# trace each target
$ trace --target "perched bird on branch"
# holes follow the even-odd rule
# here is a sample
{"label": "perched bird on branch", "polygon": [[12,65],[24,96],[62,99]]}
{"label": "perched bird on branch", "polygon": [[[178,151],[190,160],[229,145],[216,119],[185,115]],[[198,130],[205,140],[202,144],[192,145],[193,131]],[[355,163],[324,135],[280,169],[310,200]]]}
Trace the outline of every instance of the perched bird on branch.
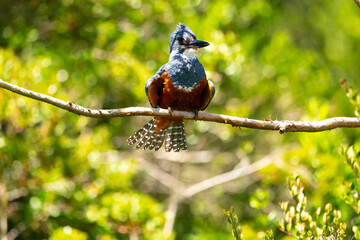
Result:
{"label": "perched bird on branch", "polygon": [[[145,92],[152,107],[155,108],[159,107],[171,110],[188,111],[193,111],[197,115],[198,111],[203,110],[208,106],[215,93],[215,87],[213,83],[206,78],[205,69],[199,61],[196,55],[196,49],[209,46],[209,42],[198,40],[190,28],[183,24],[179,24],[174,32],[170,36],[170,54],[169,61],[159,69],[157,73],[146,82],[145,87]],[[183,119],[179,118],[168,118],[154,117],[152,120],[134,134],[128,138],[129,145],[136,144],[135,148],[152,149],[159,150],[165,139],[165,151],[169,152],[172,150],[176,152],[187,149]]]}

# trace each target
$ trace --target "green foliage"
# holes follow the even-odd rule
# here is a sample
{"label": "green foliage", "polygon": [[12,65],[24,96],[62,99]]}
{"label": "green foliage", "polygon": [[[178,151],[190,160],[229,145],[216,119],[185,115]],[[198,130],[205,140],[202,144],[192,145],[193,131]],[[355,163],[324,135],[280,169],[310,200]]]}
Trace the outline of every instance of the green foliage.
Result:
{"label": "green foliage", "polygon": [[76,229],[74,229],[69,226],[65,226],[65,227],[54,230],[53,234],[51,235],[50,240],[84,240],[88,239],[86,234]]}
{"label": "green foliage", "polygon": [[[287,198],[287,190],[283,184],[291,171],[300,173],[307,188],[306,197],[311,200],[306,209],[313,216],[317,206],[324,206],[328,203],[341,212],[341,222],[347,223],[346,235],[359,234],[359,223],[357,211],[359,190],[352,171],[341,158],[338,146],[359,146],[359,129],[341,129],[318,133],[290,133],[283,135],[273,132],[233,128],[222,124],[188,121],[186,129],[189,151],[178,155],[137,151],[127,145],[126,138],[149,120],[142,117],[107,119],[89,119],[0,89],[0,182],[6,186],[10,196],[7,209],[8,230],[25,225],[15,240],[30,239],[69,238],[69,228],[76,238],[99,239],[171,239],[200,240],[232,238],[223,223],[222,206],[234,205],[235,209],[241,209],[237,216],[246,239],[271,238],[270,232],[257,233],[271,227],[277,239],[290,238],[276,229],[276,222],[282,215],[277,203]],[[241,0],[185,1],[145,0],[103,1],[65,0],[53,1],[23,0],[1,0],[0,5],[0,78],[23,87],[92,108],[116,108],[134,106],[149,106],[144,91],[144,84],[168,59],[169,35],[179,22],[187,24],[199,38],[211,42],[210,46],[199,51],[198,55],[206,70],[207,77],[215,83],[216,95],[206,111],[260,119],[266,118],[312,121],[335,116],[353,116],[354,108],[339,85],[339,78],[348,78],[348,84],[359,90],[360,60],[359,36],[360,28],[359,10],[353,1],[317,1]],[[180,203],[172,233],[164,234],[169,190],[148,176],[137,160],[142,157],[157,164],[165,171],[170,171],[172,162],[163,160],[183,157],[207,163],[188,163],[180,171],[180,176],[186,185],[198,182],[234,168],[238,164],[243,166],[268,156],[274,158],[271,165],[231,183],[210,189]],[[348,94],[357,107],[358,95],[348,88]],[[207,157],[194,158],[199,151]],[[322,207],[321,217],[326,212]],[[344,186],[343,181],[352,182]]]}
{"label": "green foliage", "polygon": [[266,190],[258,189],[257,189],[254,194],[250,197],[250,202],[249,202],[251,207],[258,209],[262,209],[266,207],[268,205],[269,201],[269,195],[267,191]]}
{"label": "green foliage", "polygon": [[263,234],[258,234],[260,235],[259,239],[262,240],[274,240],[274,234],[272,230],[268,230],[270,231],[267,231]]}
{"label": "green foliage", "polygon": [[232,230],[232,234],[236,240],[242,240],[243,238],[242,230],[239,224],[237,215],[235,214],[234,213],[234,209],[232,205],[230,209],[231,210],[225,211],[227,210],[223,210],[224,214],[225,214],[228,216],[227,221],[230,225],[231,223]]}
{"label": "green foliage", "polygon": [[353,172],[355,177],[359,179],[360,177],[360,151],[359,151],[353,146],[351,146],[346,149],[345,147],[342,147],[341,151],[346,161],[351,168]]}
{"label": "green foliage", "polygon": [[360,96],[357,91],[352,88],[353,87],[348,86],[347,81],[344,79],[342,79],[341,82],[342,87],[345,89],[346,93],[346,95],[349,99],[351,103],[355,108],[355,115],[358,117],[360,113]]}
{"label": "green foliage", "polygon": [[351,146],[346,149],[344,146],[342,149],[342,153],[346,161],[351,168],[355,177],[345,182],[345,187],[346,191],[344,195],[344,198],[347,203],[355,210],[357,214],[360,214],[360,196],[359,198],[360,190],[360,151],[359,151],[353,146]]}
{"label": "green foliage", "polygon": [[[341,221],[341,210],[332,209],[332,203],[327,203],[323,210],[320,206],[312,214],[307,211],[307,198],[304,193],[304,188],[299,176],[294,175],[287,179],[287,182],[290,193],[295,202],[294,206],[289,205],[289,201],[280,203],[281,208],[284,212],[284,219],[280,221],[279,226],[280,230],[290,236],[294,236],[298,239],[345,239],[347,224]],[[353,146],[346,148],[343,145],[340,150],[346,162],[352,169],[354,176],[351,180],[344,183],[345,191],[343,198],[355,211],[359,216],[360,210],[360,197],[359,199],[360,188],[359,184],[360,178],[360,152]],[[359,96],[357,92],[347,86],[346,81],[342,80],[341,82],[347,93],[347,95],[354,106],[356,115],[358,115],[360,103]],[[251,198],[250,205],[256,208],[261,208],[261,203],[266,202],[265,207],[268,201],[266,192],[258,189]],[[260,239],[275,239],[272,230],[265,233],[259,232]],[[353,225],[352,230],[354,239],[360,239],[360,226]],[[232,216],[234,211],[232,207],[230,211],[226,212],[227,216]],[[235,214],[236,224],[240,230],[242,228],[238,224],[237,216]]]}
{"label": "green foliage", "polygon": [[314,213],[310,213],[306,210],[307,204],[307,198],[304,193],[304,188],[300,180],[299,176],[293,176],[288,179],[288,185],[290,193],[295,202],[293,206],[287,202],[282,202],[281,207],[284,212],[284,219],[280,223],[281,230],[300,239],[304,239],[313,238],[317,239],[326,238],[344,239],[345,237],[346,223],[341,221],[341,212],[333,208],[331,203],[327,203],[324,208],[318,207]]}
{"label": "green foliage", "polygon": [[353,226],[352,230],[354,233],[354,239],[360,239],[360,227],[358,226]]}
{"label": "green foliage", "polygon": [[[287,179],[287,183],[291,197],[293,198],[295,204],[291,204],[289,201],[280,203],[280,206],[284,213],[284,218],[279,223],[279,230],[287,235],[295,237],[299,239],[345,239],[347,224],[341,221],[341,211],[334,209],[333,208],[331,203],[327,203],[323,208],[319,207],[313,212],[311,213],[307,211],[307,198],[304,193],[304,187],[300,180],[300,176],[294,175]],[[232,206],[229,211],[223,211],[228,217],[227,221],[232,225],[232,233],[235,239],[243,239],[242,231],[236,214],[234,214],[234,209]],[[273,231],[271,229],[270,231],[258,233],[259,239],[264,240],[270,240],[275,239]],[[360,239],[359,226],[353,226],[352,229],[354,239]]]}

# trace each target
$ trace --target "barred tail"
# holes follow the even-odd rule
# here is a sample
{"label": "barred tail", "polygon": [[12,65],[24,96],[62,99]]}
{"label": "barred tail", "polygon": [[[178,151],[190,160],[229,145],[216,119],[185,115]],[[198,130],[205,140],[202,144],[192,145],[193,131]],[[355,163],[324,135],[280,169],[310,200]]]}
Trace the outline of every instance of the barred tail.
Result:
{"label": "barred tail", "polygon": [[128,145],[132,145],[136,143],[135,147],[140,149],[143,145],[143,150],[147,149],[148,148],[151,150],[155,148],[155,151],[159,150],[161,147],[163,143],[165,136],[166,130],[160,130],[159,132],[155,132],[156,124],[155,118],[154,118],[139,130],[128,138]]}
{"label": "barred tail", "polygon": [[135,147],[139,148],[143,147],[143,151],[148,148],[150,150],[155,149],[155,151],[160,149],[164,141],[166,134],[166,138],[165,151],[169,152],[172,150],[176,152],[187,149],[186,136],[185,138],[184,123],[176,123],[172,122],[168,128],[157,132],[155,131],[156,127],[156,120],[154,117],[152,120],[139,130],[128,138],[128,144],[132,145],[136,143]]}
{"label": "barred tail", "polygon": [[167,136],[165,146],[165,150],[166,152],[170,152],[172,150],[176,152],[178,152],[181,150],[187,150],[187,145],[184,127],[184,123],[183,122],[177,123],[174,122],[168,127],[167,132]]}

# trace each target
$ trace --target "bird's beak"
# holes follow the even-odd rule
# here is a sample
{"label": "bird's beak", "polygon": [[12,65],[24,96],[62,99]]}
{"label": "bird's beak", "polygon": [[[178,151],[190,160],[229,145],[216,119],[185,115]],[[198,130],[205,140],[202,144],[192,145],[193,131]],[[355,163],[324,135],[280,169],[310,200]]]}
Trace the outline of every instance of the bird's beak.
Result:
{"label": "bird's beak", "polygon": [[195,39],[195,40],[189,43],[188,46],[192,48],[201,48],[205,47],[209,45],[209,43],[205,41]]}

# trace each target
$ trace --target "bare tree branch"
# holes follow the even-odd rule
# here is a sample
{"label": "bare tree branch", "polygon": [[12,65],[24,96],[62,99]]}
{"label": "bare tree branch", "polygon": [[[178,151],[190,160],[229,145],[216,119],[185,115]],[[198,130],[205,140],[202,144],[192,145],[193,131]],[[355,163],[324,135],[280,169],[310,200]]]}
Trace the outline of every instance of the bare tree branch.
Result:
{"label": "bare tree branch", "polygon": [[[265,130],[277,130],[281,133],[288,132],[316,132],[334,129],[337,128],[355,128],[360,127],[360,118],[354,117],[339,117],[331,118],[320,121],[311,122],[297,121],[275,121],[269,120],[263,121],[245,118],[236,117],[218,114],[206,113],[201,112],[196,119],[197,120],[222,123],[229,124],[233,126],[251,128]],[[0,87],[21,95],[51,104],[62,109],[84,116],[98,118],[108,118],[128,116],[155,116],[171,118],[172,117],[180,117],[189,120],[194,120],[195,114],[191,112],[174,111],[170,114],[168,110],[158,108],[154,109],[141,107],[132,107],[116,109],[97,109],[99,110],[93,109],[85,108],[69,101],[66,102],[52,97],[50,96],[31,91],[6,82],[0,79]]]}
{"label": "bare tree branch", "polygon": [[271,154],[258,161],[257,161],[250,165],[239,168],[233,170],[207,179],[201,182],[195,184],[185,189],[182,193],[183,197],[185,198],[189,198],[193,196],[198,193],[211,188],[218,185],[232,181],[239,178],[253,173],[271,164],[274,160],[274,156]]}
{"label": "bare tree branch", "polygon": [[355,0],[355,2],[359,7],[360,9],[360,0]]}
{"label": "bare tree branch", "polygon": [[170,237],[171,233],[173,229],[178,209],[179,198],[178,193],[179,195],[178,186],[179,188],[181,183],[179,180],[181,167],[181,163],[174,163],[172,164],[171,175],[174,176],[177,180],[177,184],[179,185],[176,185],[172,188],[169,189],[170,193],[168,200],[168,208],[166,212],[166,220],[164,226],[164,233],[166,237]]}
{"label": "bare tree branch", "polygon": [[[172,162],[173,168],[170,174],[163,170],[153,163],[141,157],[137,158],[137,159],[140,164],[138,165],[140,169],[169,189],[170,192],[168,200],[168,207],[166,215],[166,222],[164,228],[164,232],[166,236],[170,236],[178,210],[178,204],[186,199],[190,198],[199,193],[214,187],[237,179],[251,174],[273,163],[279,157],[280,150],[276,150],[262,159],[251,164],[248,164],[239,168],[237,164],[234,169],[228,172],[220,174],[202,181],[194,184],[188,187],[179,179],[179,173],[182,162]],[[115,151],[110,154],[119,154]]]}
{"label": "bare tree branch", "polygon": [[175,189],[180,192],[185,188],[182,182],[181,182],[175,177],[161,169],[156,165],[140,157],[140,158],[137,159],[140,164],[139,163],[139,168],[148,174],[148,175],[157,180],[162,184],[170,189]]}
{"label": "bare tree branch", "polygon": [[16,225],[13,229],[11,229],[7,235],[8,240],[13,240],[17,238],[19,234],[20,235],[24,230],[25,232],[26,226],[26,224],[24,222],[20,222],[20,223]]}
{"label": "bare tree branch", "polygon": [[185,163],[209,163],[212,159],[214,154],[210,151],[191,151],[191,153],[184,151],[182,152],[159,152],[156,154],[156,158],[159,159],[168,161],[172,162]]}
{"label": "bare tree branch", "polygon": [[8,200],[9,202],[15,200],[24,196],[27,196],[29,192],[28,192],[27,188],[22,187],[20,188],[9,191],[8,192]]}
{"label": "bare tree branch", "polygon": [[7,189],[5,184],[0,182],[0,239],[3,240],[8,240],[7,236],[8,226],[8,222],[7,224],[8,218],[7,214],[8,198]]}
{"label": "bare tree branch", "polygon": [[148,161],[143,158],[138,158],[139,164],[140,169],[159,182],[173,191],[176,191],[180,198],[183,199],[189,198],[201,192],[211,188],[237,179],[251,174],[273,163],[274,163],[274,159],[278,156],[278,150],[261,159],[249,165],[234,169],[228,172],[223,173],[194,184],[188,187],[187,187],[178,179],[172,175],[166,172],[161,169],[156,165]]}

